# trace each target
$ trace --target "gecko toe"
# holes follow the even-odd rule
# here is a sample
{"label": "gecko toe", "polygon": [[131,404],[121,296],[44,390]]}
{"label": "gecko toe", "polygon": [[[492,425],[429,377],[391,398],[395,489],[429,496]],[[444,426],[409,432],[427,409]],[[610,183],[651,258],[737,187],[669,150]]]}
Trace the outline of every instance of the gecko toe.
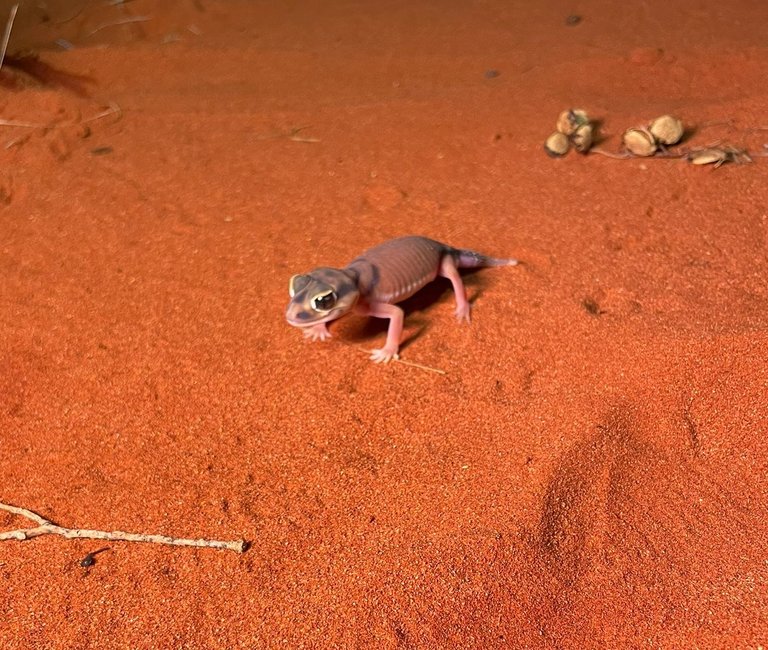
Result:
{"label": "gecko toe", "polygon": [[308,338],[312,341],[324,341],[330,339],[332,335],[325,325],[321,323],[321,324],[307,328],[303,332],[304,337]]}
{"label": "gecko toe", "polygon": [[377,363],[387,363],[391,360],[399,360],[399,355],[395,352],[391,352],[383,348],[381,349],[373,350],[371,354],[370,359]]}
{"label": "gecko toe", "polygon": [[459,322],[467,322],[467,323],[471,322],[470,312],[471,312],[469,305],[465,307],[457,307],[455,314],[456,317]]}

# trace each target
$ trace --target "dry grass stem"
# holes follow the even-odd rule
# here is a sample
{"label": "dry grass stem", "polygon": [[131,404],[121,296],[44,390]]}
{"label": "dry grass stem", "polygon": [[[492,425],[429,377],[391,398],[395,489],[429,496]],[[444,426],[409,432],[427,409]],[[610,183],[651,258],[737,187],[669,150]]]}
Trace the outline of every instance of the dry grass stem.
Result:
{"label": "dry grass stem", "polygon": [[246,550],[247,544],[244,540],[230,541],[223,541],[203,539],[185,539],[153,534],[131,533],[120,531],[107,531],[83,529],[73,529],[59,526],[35,513],[27,509],[0,503],[0,509],[33,521],[38,525],[33,528],[12,530],[0,533],[0,541],[13,540],[24,540],[48,534],[58,535],[72,539],[99,539],[113,541],[143,542],[176,546],[185,546],[211,548],[226,550],[242,553]]}
{"label": "dry grass stem", "polygon": [[[448,375],[446,371],[414,362],[401,359],[399,356],[391,358],[391,361],[426,371],[442,375]],[[345,345],[349,345],[357,350],[370,356],[373,352],[372,350],[368,350],[362,347],[355,345],[345,343]]]}
{"label": "dry grass stem", "polygon": [[110,27],[139,22],[145,22],[151,20],[151,16],[132,16],[119,20],[101,24],[91,31],[85,36],[89,37],[106,28]]}
{"label": "dry grass stem", "polygon": [[122,110],[116,103],[112,102],[107,109],[96,115],[83,121],[83,123],[92,122],[114,114],[118,116],[116,121],[119,121],[122,117]]}
{"label": "dry grass stem", "polygon": [[307,137],[297,135],[302,131],[310,127],[308,126],[304,126],[300,127],[291,128],[288,132],[276,132],[271,134],[257,135],[256,140],[263,140],[285,138],[295,142],[308,143],[317,143],[321,141],[319,138]]}
{"label": "dry grass stem", "polygon": [[46,128],[46,124],[36,123],[32,123],[20,121],[12,120],[8,120],[0,118],[0,126],[18,127],[29,128]]}
{"label": "dry grass stem", "polygon": [[296,142],[311,143],[317,143],[321,140],[317,138],[300,136],[299,137],[298,133],[308,127],[302,127],[298,128],[292,129],[288,135],[288,139]]}
{"label": "dry grass stem", "polygon": [[[35,123],[12,120],[8,120],[0,118],[0,126],[17,127],[36,129],[43,129],[47,130],[54,129],[69,123],[55,123],[51,124]],[[119,121],[122,117],[122,110],[116,103],[112,102],[108,108],[89,118],[79,121],[83,124],[96,121],[112,115],[117,116],[115,121]],[[24,135],[6,143],[4,148],[8,149],[17,144],[26,140],[28,136]]]}
{"label": "dry grass stem", "polygon": [[394,358],[393,361],[409,366],[430,372],[442,375],[447,375],[447,372],[441,369],[436,368],[413,362],[405,360],[398,358]]}

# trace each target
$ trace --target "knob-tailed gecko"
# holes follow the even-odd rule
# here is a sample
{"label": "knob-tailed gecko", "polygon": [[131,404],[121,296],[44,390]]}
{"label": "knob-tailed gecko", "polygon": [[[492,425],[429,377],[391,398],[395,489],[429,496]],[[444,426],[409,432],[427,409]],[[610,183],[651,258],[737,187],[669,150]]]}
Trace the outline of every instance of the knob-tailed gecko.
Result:
{"label": "knob-tailed gecko", "polygon": [[390,319],[385,346],[370,353],[374,362],[386,362],[397,359],[404,318],[403,310],[395,304],[411,296],[438,276],[446,277],[452,284],[456,300],[456,316],[459,321],[470,321],[470,307],[458,268],[515,265],[517,260],[492,258],[470,250],[458,249],[428,238],[419,236],[408,236],[390,240],[366,251],[342,269],[322,267],[305,274],[294,275],[290,280],[289,288],[290,300],[286,312],[287,323],[302,329],[305,336],[315,340],[325,340],[331,336],[326,324],[350,312],[382,318]]}

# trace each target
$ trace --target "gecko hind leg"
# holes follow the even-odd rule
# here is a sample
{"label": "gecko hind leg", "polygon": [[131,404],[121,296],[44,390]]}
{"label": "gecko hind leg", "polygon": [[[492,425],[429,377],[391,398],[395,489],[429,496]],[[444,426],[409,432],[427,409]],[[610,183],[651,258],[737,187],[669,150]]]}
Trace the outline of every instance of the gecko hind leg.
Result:
{"label": "gecko hind leg", "polygon": [[470,305],[468,301],[465,288],[457,267],[451,255],[445,255],[441,261],[439,275],[448,279],[451,283],[453,287],[455,295],[456,303],[455,316],[460,321],[470,322]]}

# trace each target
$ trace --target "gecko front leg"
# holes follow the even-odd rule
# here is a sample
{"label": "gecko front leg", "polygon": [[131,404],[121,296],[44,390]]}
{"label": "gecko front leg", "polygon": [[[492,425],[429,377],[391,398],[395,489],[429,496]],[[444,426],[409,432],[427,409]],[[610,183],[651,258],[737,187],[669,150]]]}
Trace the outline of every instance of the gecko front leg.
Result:
{"label": "gecko front leg", "polygon": [[318,323],[318,324],[308,327],[303,328],[303,334],[305,338],[309,338],[313,341],[324,341],[331,338],[332,336],[325,323]]}
{"label": "gecko front leg", "polygon": [[403,331],[404,313],[402,309],[393,304],[378,302],[373,302],[366,304],[358,304],[356,311],[362,315],[367,315],[382,318],[386,318],[390,319],[386,341],[384,347],[379,349],[373,350],[370,359],[377,363],[386,363],[393,359],[399,359],[398,352],[400,339]]}

